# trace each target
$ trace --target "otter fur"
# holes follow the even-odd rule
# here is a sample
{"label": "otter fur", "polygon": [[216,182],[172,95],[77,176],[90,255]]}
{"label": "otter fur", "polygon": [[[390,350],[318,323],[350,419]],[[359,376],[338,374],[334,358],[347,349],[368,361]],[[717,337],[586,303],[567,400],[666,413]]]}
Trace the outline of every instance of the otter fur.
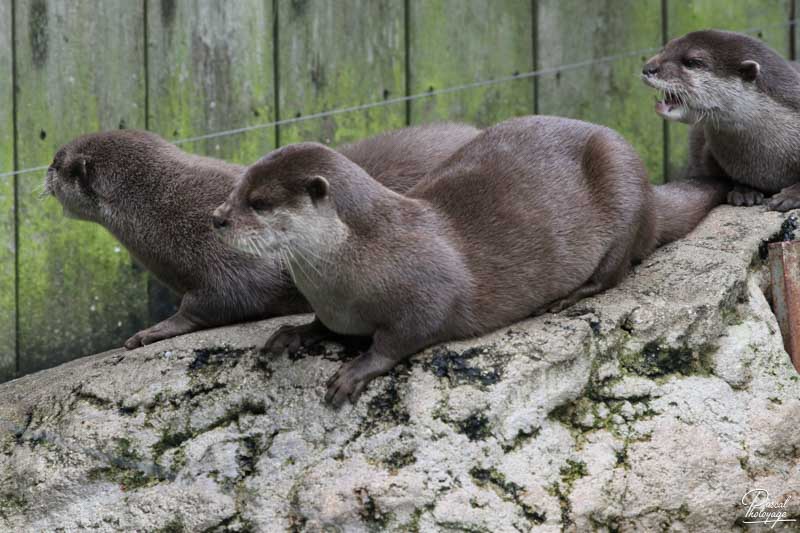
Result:
{"label": "otter fur", "polygon": [[[686,235],[713,206],[723,202],[729,186],[719,182],[651,187],[639,155],[621,136],[608,128],[570,119],[538,116],[512,119],[487,129],[454,153],[403,196],[381,185],[354,161],[320,144],[304,143],[279,148],[249,167],[226,202],[214,212],[221,237],[246,252],[251,242],[264,262],[282,261],[316,313],[316,321],[295,330],[301,336],[321,326],[341,334],[373,337],[368,352],[344,364],[329,382],[326,400],[335,405],[356,400],[371,379],[385,373],[410,355],[434,343],[479,335],[549,309],[556,311],[618,283],[634,263],[646,257],[656,246]],[[266,343],[267,351],[282,351],[291,332],[282,330]]]}
{"label": "otter fur", "polygon": [[645,64],[642,74],[645,83],[663,93],[663,99],[656,104],[656,112],[667,120],[684,122],[691,125],[687,176],[698,178],[709,176],[730,179],[735,186],[728,196],[728,203],[747,206],[761,204],[767,195],[766,205],[769,209],[783,211],[800,208],[800,65],[784,59],[774,50],[759,40],[744,34],[715,30],[705,30],[690,33],[667,43],[663,50]]}
{"label": "otter fur", "polygon": [[[137,333],[124,343],[129,349],[200,329],[238,322],[311,311],[310,306],[294,286],[289,276],[277,262],[271,264],[227,245],[218,238],[212,227],[212,212],[230,193],[245,167],[187,153],[155,134],[136,130],[119,130],[81,136],[60,148],[47,173],[45,188],[59,200],[68,215],[102,225],[122,243],[136,260],[183,298],[177,313],[162,322]],[[342,147],[340,151],[363,165],[389,187],[398,192],[404,192],[461,146],[476,136],[479,130],[469,125],[445,123],[414,127],[390,132]]]}

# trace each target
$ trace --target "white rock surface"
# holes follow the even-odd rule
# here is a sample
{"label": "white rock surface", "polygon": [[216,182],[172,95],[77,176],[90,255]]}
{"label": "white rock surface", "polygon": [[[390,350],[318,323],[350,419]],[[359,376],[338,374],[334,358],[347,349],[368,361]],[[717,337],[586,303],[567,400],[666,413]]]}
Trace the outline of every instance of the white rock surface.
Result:
{"label": "white rock surface", "polygon": [[[334,411],[323,404],[324,380],[336,370],[343,349],[331,343],[296,358],[260,359],[254,350],[284,319],[211,330],[166,341],[130,352],[115,351],[82,359],[0,385],[0,531],[422,531],[626,531],[745,531],[742,495],[755,487],[767,490],[775,501],[789,500],[788,517],[800,519],[800,381],[783,350],[778,328],[763,293],[763,262],[758,255],[759,244],[777,233],[785,216],[756,209],[722,207],[687,238],[657,251],[617,288],[581,302],[561,314],[537,317],[477,339],[433,347],[372,385],[357,405]],[[800,529],[800,522],[781,525]]]}

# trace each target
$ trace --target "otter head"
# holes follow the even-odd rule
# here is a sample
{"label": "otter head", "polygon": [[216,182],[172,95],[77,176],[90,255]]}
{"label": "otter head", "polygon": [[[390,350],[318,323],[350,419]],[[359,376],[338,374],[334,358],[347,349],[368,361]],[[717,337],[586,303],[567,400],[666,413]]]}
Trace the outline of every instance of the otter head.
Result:
{"label": "otter head", "polygon": [[75,139],[59,149],[47,171],[44,188],[46,193],[54,195],[62,205],[66,216],[101,223],[107,223],[111,207],[120,189],[124,188],[142,172],[147,159],[143,150],[167,143],[156,135],[148,132],[132,130],[121,130],[84,135]]}
{"label": "otter head", "polygon": [[755,92],[759,89],[757,82],[761,74],[761,58],[773,52],[759,41],[746,35],[715,30],[704,30],[690,33],[667,43],[663,50],[645,64],[642,73],[643,82],[663,93],[663,98],[656,103],[655,111],[665,119],[694,124],[707,119],[717,123],[742,114],[752,113],[758,105]]}
{"label": "otter head", "polygon": [[346,236],[346,228],[339,218],[332,198],[328,177],[336,166],[331,164],[338,157],[343,157],[322,145],[314,143],[301,143],[277,149],[246,169],[226,201],[215,210],[213,217],[214,226],[223,239],[236,248],[254,255],[280,258],[290,261],[299,256],[307,260],[321,257],[329,247],[334,246]]}

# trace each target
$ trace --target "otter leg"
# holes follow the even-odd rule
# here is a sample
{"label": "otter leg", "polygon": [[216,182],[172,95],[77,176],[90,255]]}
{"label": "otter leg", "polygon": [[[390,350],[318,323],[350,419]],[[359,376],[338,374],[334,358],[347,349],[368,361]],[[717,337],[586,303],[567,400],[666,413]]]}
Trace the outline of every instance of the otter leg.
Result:
{"label": "otter leg", "polygon": [[198,295],[191,292],[184,294],[178,311],[171,317],[147,329],[140,331],[126,341],[124,345],[126,349],[132,349],[159,341],[217,325],[233,322],[233,320],[224,321],[214,320],[204,320],[203,317],[211,315],[208,311],[214,303],[204,295]]}
{"label": "otter leg", "polygon": [[284,325],[278,328],[266,342],[261,351],[262,354],[266,354],[279,355],[285,348],[289,354],[294,354],[302,347],[307,347],[333,336],[335,334],[330,330],[316,317],[311,323],[296,326]]}
{"label": "otter leg", "polygon": [[619,239],[612,244],[609,250],[602,259],[589,279],[567,296],[554,302],[548,306],[548,311],[555,313],[560,312],[574,304],[580,300],[596,294],[616,285],[624,278],[632,262],[631,237],[628,239]]}
{"label": "otter leg", "polygon": [[387,373],[399,363],[429,343],[420,341],[409,344],[408,339],[386,330],[377,330],[374,336],[372,345],[368,351],[354,359],[342,364],[336,373],[328,380],[325,401],[335,407],[340,407],[348,398],[353,405],[371,380]]}
{"label": "otter leg", "polygon": [[728,204],[736,206],[746,206],[761,205],[763,202],[764,196],[761,192],[746,186],[736,185],[731,192],[728,193],[727,202]]}
{"label": "otter leg", "polygon": [[157,341],[166,339],[191,332],[202,328],[202,326],[190,318],[180,309],[176,314],[165,320],[147,329],[140,331],[130,338],[124,343],[125,348],[130,350],[153,343]]}
{"label": "otter leg", "polygon": [[794,209],[800,208],[800,182],[783,189],[778,193],[772,196],[766,203],[769,210],[785,212]]}
{"label": "otter leg", "polygon": [[595,281],[594,277],[564,298],[554,302],[549,306],[547,310],[552,313],[558,313],[571,306],[580,300],[587,297],[591,296],[600,292],[605,288],[602,283]]}

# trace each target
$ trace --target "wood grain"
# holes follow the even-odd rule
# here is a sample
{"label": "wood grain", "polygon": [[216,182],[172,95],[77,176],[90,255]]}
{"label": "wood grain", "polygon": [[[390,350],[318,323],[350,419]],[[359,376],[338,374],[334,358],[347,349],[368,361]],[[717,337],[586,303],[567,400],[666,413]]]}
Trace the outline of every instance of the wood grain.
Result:
{"label": "wood grain", "polygon": [[[271,2],[260,0],[238,0],[234,2],[220,2],[216,0],[148,0],[148,128],[170,139],[179,139],[275,121],[272,40],[273,22]],[[253,162],[275,146],[274,127],[181,145],[188,151],[245,164]]]}
{"label": "wood grain", "polygon": [[[83,133],[125,127],[143,127],[145,117],[143,20],[142,3],[123,0],[85,0],[66,2],[46,2],[42,0],[18,0],[15,17],[16,31],[18,106],[18,162],[24,168],[49,164],[58,146]],[[146,277],[142,271],[134,267],[128,254],[106,231],[96,224],[65,219],[55,198],[40,199],[44,172],[19,176],[19,304],[18,311],[21,372],[28,372],[119,345],[142,325],[146,316]]]}
{"label": "wood grain", "polygon": [[[618,131],[636,148],[646,165],[651,181],[658,183],[663,181],[663,128],[661,120],[653,111],[654,93],[640,81],[641,66],[654,51],[541,77],[538,84],[538,108],[540,113],[565,116],[602,124]],[[539,4],[538,61],[540,68],[556,67],[648,48],[658,49],[661,44],[661,0],[602,0],[588,3],[580,0],[541,0]]]}
{"label": "wood grain", "polygon": [[[532,3],[528,0],[420,0],[409,2],[409,86],[411,95],[532,71],[534,64]],[[410,104],[410,123],[421,123],[445,120],[464,121],[481,126],[488,126],[513,116],[532,114],[534,110],[534,81],[528,78],[490,86],[471,89],[415,101]]]}
{"label": "wood grain", "polygon": [[[278,0],[279,11],[278,16],[278,75],[280,118],[285,119],[346,107],[378,102],[403,95],[405,90],[404,21],[403,2],[395,0],[340,0],[333,2],[305,0]],[[401,103],[382,107],[306,121],[279,127],[280,144],[309,140],[335,145],[359,139],[389,129],[405,126],[405,105]]]}
{"label": "wood grain", "polygon": [[[0,178],[0,340],[0,382],[10,379],[14,375],[16,368],[16,337],[15,264],[14,177]],[[0,77],[0,173],[14,171],[13,113],[12,46],[12,0],[0,0],[0,72],[8,74]]]}

